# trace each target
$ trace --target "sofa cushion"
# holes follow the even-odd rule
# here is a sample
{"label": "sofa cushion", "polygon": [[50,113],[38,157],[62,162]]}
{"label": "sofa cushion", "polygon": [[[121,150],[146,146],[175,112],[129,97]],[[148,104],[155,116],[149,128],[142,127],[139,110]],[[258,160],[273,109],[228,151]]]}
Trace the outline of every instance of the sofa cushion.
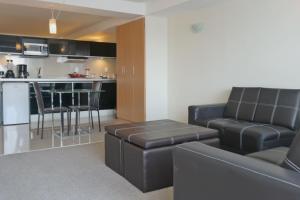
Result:
{"label": "sofa cushion", "polygon": [[224,112],[224,116],[230,118],[241,120],[253,121],[255,112],[259,97],[260,92],[261,88],[249,88],[233,87],[228,101]]}
{"label": "sofa cushion", "polygon": [[289,148],[287,147],[279,147],[275,148],[249,154],[246,156],[261,160],[274,164],[279,165],[281,165],[285,159],[289,150]]}
{"label": "sofa cushion", "polygon": [[286,127],[291,129],[295,129],[296,125],[296,121],[298,116],[300,99],[300,90],[277,89],[273,89],[263,88],[261,90],[259,99],[254,119],[255,122],[278,125]]}
{"label": "sofa cushion", "polygon": [[224,133],[224,128],[230,126],[230,125],[240,123],[237,120],[229,118],[217,118],[215,119],[211,119],[204,122],[201,122],[205,124],[202,124],[208,128],[216,129],[219,130],[220,135],[223,135]]}
{"label": "sofa cushion", "polygon": [[239,105],[241,101],[241,99],[243,95],[245,88],[237,87],[233,87],[230,94],[229,98],[224,111],[224,117],[229,118],[237,119],[237,113]]}
{"label": "sofa cushion", "polygon": [[237,119],[240,120],[253,121],[254,119],[256,109],[258,102],[258,101],[260,94],[261,88],[245,88],[245,90],[241,101],[239,107],[237,114]]}
{"label": "sofa cushion", "polygon": [[295,128],[295,123],[299,112],[300,98],[300,90],[291,90],[283,89],[285,90],[280,90],[279,96],[276,108],[274,113],[274,117],[272,123],[276,125],[283,126],[293,129]]}
{"label": "sofa cushion", "polygon": [[293,170],[300,173],[300,134],[298,133],[294,139],[285,159],[283,163],[282,164],[283,167]]}
{"label": "sofa cushion", "polygon": [[259,98],[258,103],[255,114],[254,121],[256,122],[270,124],[272,116],[276,102],[277,97],[279,93],[279,90],[276,89],[262,88],[260,93],[260,97]]}
{"label": "sofa cushion", "polygon": [[290,144],[292,140],[296,133],[292,130],[284,127],[271,125],[259,124],[248,124],[250,125],[245,127],[237,126],[229,126],[224,129],[224,141],[225,145],[228,145],[242,150],[249,153],[259,151],[266,149],[271,148],[278,146],[285,146]]}

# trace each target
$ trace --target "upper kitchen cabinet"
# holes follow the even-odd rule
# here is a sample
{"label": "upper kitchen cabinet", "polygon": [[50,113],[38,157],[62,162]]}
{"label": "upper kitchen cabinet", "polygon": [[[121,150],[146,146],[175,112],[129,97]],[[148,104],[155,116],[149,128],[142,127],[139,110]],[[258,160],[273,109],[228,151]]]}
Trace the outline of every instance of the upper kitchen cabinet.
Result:
{"label": "upper kitchen cabinet", "polygon": [[67,40],[52,39],[48,39],[49,50],[49,54],[60,55],[70,55],[70,51],[71,52],[69,48],[70,48],[69,44]]}
{"label": "upper kitchen cabinet", "polygon": [[90,46],[88,42],[80,41],[73,41],[75,44],[75,55],[82,56],[90,56]]}
{"label": "upper kitchen cabinet", "polygon": [[108,57],[116,57],[116,44],[114,43],[96,42],[90,42],[90,56]]}
{"label": "upper kitchen cabinet", "polygon": [[17,36],[12,36],[0,35],[0,52],[3,53],[20,54],[22,53],[21,37]]}
{"label": "upper kitchen cabinet", "polygon": [[90,49],[89,44],[88,42],[69,40],[52,39],[48,39],[49,51],[50,54],[55,55],[62,55],[81,56],[90,56]]}

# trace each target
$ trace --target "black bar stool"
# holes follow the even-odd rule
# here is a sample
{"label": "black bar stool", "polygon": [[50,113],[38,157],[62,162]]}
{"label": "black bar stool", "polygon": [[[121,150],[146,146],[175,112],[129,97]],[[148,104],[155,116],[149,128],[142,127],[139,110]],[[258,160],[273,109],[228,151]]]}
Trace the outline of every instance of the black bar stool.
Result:
{"label": "black bar stool", "polygon": [[80,111],[88,111],[89,113],[89,121],[91,121],[92,127],[94,129],[93,115],[93,111],[96,111],[98,115],[98,120],[99,132],[101,132],[100,112],[99,110],[100,108],[100,98],[102,90],[102,82],[100,81],[95,81],[97,82],[93,82],[92,88],[90,92],[89,91],[89,96],[88,105],[83,105],[69,106],[70,109],[76,113],[75,126],[75,131],[77,132],[78,127],[78,123],[80,116]]}
{"label": "black bar stool", "polygon": [[[66,107],[55,107],[45,108],[42,93],[39,85],[38,82],[33,82],[33,85],[35,93],[36,100],[38,108],[38,120],[37,135],[39,135],[40,121],[40,114],[42,117],[42,128],[41,139],[43,139],[44,127],[44,116],[45,114],[49,114],[60,113],[61,115],[61,131],[62,129],[61,138],[64,131],[64,113],[67,113],[67,118],[68,128],[67,132],[69,136],[71,119],[70,109]],[[54,120],[52,116],[52,127],[54,124]]]}

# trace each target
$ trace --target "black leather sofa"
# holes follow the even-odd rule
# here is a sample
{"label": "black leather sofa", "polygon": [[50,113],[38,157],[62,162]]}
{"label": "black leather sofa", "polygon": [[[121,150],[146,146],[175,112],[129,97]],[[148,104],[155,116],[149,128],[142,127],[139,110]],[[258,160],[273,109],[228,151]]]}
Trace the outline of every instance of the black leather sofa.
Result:
{"label": "black leather sofa", "polygon": [[243,154],[255,152],[279,146],[289,146],[291,143],[295,135],[295,131],[299,128],[300,121],[299,120],[300,90],[296,89],[280,89],[262,88],[240,87],[233,87],[228,102],[224,104],[193,106],[189,106],[189,124],[198,125],[207,127],[219,130],[220,140],[222,148]]}
{"label": "black leather sofa", "polygon": [[174,200],[197,200],[201,199],[218,200],[222,199],[227,200],[300,200],[300,133],[295,138],[290,148],[284,147],[279,147],[251,154],[245,156],[215,148],[196,142],[188,143],[177,146],[173,152],[174,166]]}

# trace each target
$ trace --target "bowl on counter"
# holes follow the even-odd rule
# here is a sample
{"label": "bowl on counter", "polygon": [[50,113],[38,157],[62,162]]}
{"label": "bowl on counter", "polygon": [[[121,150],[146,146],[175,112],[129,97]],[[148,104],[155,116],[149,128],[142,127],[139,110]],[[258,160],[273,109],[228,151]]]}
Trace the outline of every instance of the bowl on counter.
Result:
{"label": "bowl on counter", "polygon": [[68,74],[70,78],[86,78],[86,75],[85,75],[78,73],[70,73],[72,74]]}

